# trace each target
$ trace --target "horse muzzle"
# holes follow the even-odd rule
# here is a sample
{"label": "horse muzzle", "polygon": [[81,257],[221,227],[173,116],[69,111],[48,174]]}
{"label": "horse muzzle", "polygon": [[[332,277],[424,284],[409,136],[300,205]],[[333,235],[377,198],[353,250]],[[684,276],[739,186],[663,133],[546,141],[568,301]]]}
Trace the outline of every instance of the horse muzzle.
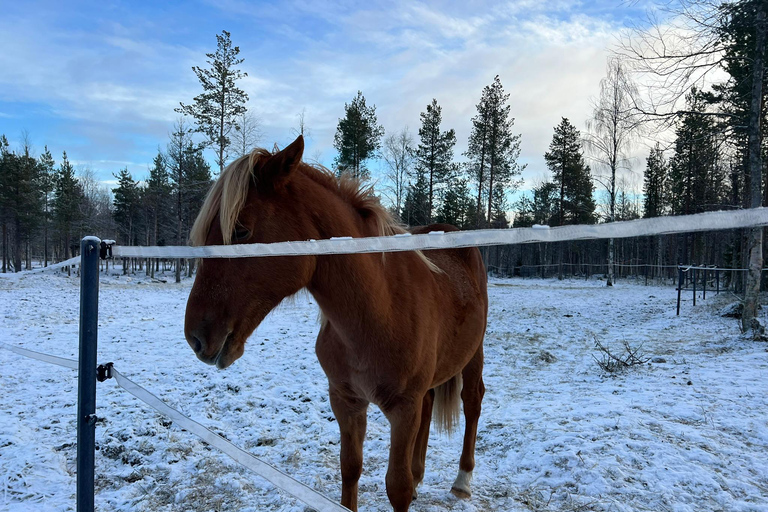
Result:
{"label": "horse muzzle", "polygon": [[224,335],[215,335],[211,333],[206,334],[199,332],[186,332],[186,338],[188,343],[195,353],[198,359],[203,362],[210,365],[215,365],[218,369],[223,369],[230,365],[237,358],[233,358],[229,355],[234,341],[234,335],[231,331]]}

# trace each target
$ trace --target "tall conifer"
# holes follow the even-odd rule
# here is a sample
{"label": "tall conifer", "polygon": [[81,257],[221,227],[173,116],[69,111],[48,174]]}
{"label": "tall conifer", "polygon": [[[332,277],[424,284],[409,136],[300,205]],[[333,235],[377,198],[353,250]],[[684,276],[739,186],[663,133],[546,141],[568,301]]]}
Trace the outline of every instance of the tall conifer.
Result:
{"label": "tall conifer", "polygon": [[350,104],[345,104],[345,116],[339,120],[334,138],[334,148],[338,151],[338,155],[334,162],[338,175],[346,171],[356,178],[366,178],[370,175],[365,165],[365,161],[377,155],[385,129],[378,124],[375,109],[375,105],[368,107],[362,92],[358,91],[357,95]]}
{"label": "tall conifer", "polygon": [[593,196],[594,187],[591,179],[589,166],[585,163],[582,152],[580,132],[566,118],[562,118],[561,122],[556,128],[548,150],[545,154],[545,160],[549,169],[553,175],[552,181],[558,188],[557,218],[555,220],[556,225],[595,223],[595,202]]}
{"label": "tall conifer", "polygon": [[420,115],[422,125],[419,130],[420,141],[416,151],[416,168],[425,174],[427,184],[428,222],[431,222],[436,210],[437,191],[450,180],[455,168],[453,164],[453,151],[456,141],[455,133],[453,129],[442,131],[440,126],[442,121],[441,108],[436,99],[432,101]]}
{"label": "tall conifer", "polygon": [[247,111],[245,105],[248,100],[248,95],[236,85],[236,81],[248,75],[235,68],[245,60],[238,57],[240,49],[232,44],[229,32],[223,31],[217,37],[217,52],[206,54],[210,68],[206,69],[196,66],[192,68],[203,89],[202,93],[194,98],[191,105],[182,104],[174,111],[194,117],[197,132],[201,132],[206,138],[206,144],[214,149],[216,156],[216,163],[222,172],[228,159],[228,150],[231,144],[230,133],[238,129],[237,118]]}
{"label": "tall conifer", "polygon": [[469,159],[467,170],[477,187],[477,226],[490,221],[493,214],[494,187],[498,183],[505,192],[516,189],[519,184],[513,179],[520,174],[525,166],[517,163],[520,152],[520,135],[512,135],[512,128],[515,119],[510,117],[509,94],[504,92],[499,76],[496,76],[492,84],[485,87],[477,107],[477,115],[472,118],[472,129],[467,150],[465,154]]}

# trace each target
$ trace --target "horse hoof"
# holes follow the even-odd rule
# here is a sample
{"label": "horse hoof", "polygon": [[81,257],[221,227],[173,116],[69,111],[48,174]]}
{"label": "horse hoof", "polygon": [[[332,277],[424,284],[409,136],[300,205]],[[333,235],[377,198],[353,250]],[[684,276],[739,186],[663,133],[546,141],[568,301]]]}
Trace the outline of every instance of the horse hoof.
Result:
{"label": "horse hoof", "polygon": [[457,497],[461,499],[467,499],[471,497],[471,490],[470,483],[471,485],[472,476],[471,472],[460,470],[458,475],[451,489],[451,493]]}
{"label": "horse hoof", "polygon": [[460,499],[469,499],[471,496],[471,491],[457,488],[458,487],[452,487],[451,489],[451,493],[455,496]]}
{"label": "horse hoof", "polygon": [[417,489],[418,487],[422,482],[421,480],[417,482],[415,480],[414,483],[412,497],[412,501],[414,501],[417,499],[418,495]]}

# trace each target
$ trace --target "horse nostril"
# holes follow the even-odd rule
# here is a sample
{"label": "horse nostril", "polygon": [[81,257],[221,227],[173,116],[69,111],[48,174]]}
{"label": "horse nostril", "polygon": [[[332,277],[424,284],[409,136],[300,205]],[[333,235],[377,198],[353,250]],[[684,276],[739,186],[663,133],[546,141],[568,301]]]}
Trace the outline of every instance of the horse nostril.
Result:
{"label": "horse nostril", "polygon": [[202,348],[202,343],[196,336],[192,336],[194,347],[193,345],[193,349],[196,354],[201,352]]}

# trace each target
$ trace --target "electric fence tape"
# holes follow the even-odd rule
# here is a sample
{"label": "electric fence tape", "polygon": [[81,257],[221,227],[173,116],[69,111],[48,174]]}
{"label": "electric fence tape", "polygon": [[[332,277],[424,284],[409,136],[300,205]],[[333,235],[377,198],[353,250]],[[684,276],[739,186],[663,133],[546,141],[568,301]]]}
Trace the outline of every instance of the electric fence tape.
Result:
{"label": "electric fence tape", "polygon": [[[253,471],[279,488],[290,494],[318,512],[350,512],[347,508],[331,500],[309,487],[238,447],[171,407],[147,390],[123,375],[112,366],[111,373],[120,387],[138,399],[174,421],[176,425],[196,435],[206,443],[218,449],[243,466]],[[78,369],[78,361],[45,354],[0,342],[0,347],[22,356],[73,369]]]}
{"label": "electric fence tape", "polygon": [[240,258],[244,257],[314,255],[391,252],[544,242],[557,242],[571,240],[621,238],[692,232],[743,228],[768,225],[768,207],[752,209],[710,212],[683,216],[668,216],[592,225],[575,225],[555,227],[537,226],[530,228],[492,229],[446,232],[439,231],[426,234],[413,235],[408,233],[388,236],[356,238],[350,237],[336,237],[331,239],[266,243],[190,247],[186,246],[114,246],[113,257],[158,258]]}
{"label": "electric fence tape", "polygon": [[0,277],[9,278],[17,278],[48,271],[57,270],[69,266],[80,265],[81,261],[80,255],[61,262],[49,265],[48,266],[16,273],[6,273],[4,274],[0,273]]}

